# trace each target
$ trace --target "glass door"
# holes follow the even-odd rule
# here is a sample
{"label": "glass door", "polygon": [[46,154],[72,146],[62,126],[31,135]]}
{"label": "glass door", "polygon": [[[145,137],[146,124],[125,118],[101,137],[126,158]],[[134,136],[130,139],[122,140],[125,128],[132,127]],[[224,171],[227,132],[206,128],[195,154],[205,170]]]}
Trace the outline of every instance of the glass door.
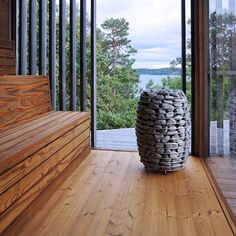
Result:
{"label": "glass door", "polygon": [[236,215],[236,31],[235,0],[209,0],[209,48],[210,54],[209,61],[210,94],[210,153],[211,157],[206,160],[209,166],[234,216]]}

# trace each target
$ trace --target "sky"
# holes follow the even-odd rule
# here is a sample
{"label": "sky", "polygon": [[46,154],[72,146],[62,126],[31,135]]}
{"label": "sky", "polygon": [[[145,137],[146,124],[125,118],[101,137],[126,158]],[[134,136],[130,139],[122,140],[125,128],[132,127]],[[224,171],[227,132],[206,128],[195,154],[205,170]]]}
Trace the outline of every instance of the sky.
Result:
{"label": "sky", "polygon": [[[97,28],[106,18],[125,18],[129,23],[131,44],[138,52],[135,57],[135,61],[134,68],[158,68],[169,67],[172,60],[181,55],[181,0],[97,0]],[[189,18],[189,11],[187,10],[187,15]],[[188,5],[187,9],[189,9]]]}

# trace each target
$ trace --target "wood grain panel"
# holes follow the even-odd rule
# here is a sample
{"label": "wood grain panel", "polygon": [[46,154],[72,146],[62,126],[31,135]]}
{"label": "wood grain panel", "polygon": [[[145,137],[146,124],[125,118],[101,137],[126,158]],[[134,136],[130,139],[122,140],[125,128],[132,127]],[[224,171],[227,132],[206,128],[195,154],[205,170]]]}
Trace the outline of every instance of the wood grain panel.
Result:
{"label": "wood grain panel", "polygon": [[45,190],[47,186],[55,180],[75,159],[88,155],[90,149],[88,148],[89,144],[89,139],[86,139],[71,152],[59,163],[44,176],[32,187],[17,201],[1,215],[0,216],[0,235],[16,218],[16,217],[20,215],[38,196]]}
{"label": "wood grain panel", "polygon": [[220,196],[224,202],[233,222],[234,222],[236,228],[236,159],[225,156],[226,157],[219,157],[214,156],[207,158],[204,162],[209,172],[212,179],[214,179],[214,184],[218,190]]}
{"label": "wood grain panel", "polygon": [[0,66],[4,65],[9,66],[14,66],[15,65],[15,61],[13,56],[12,58],[1,56],[0,54]]}
{"label": "wood grain panel", "polygon": [[0,0],[0,34],[0,39],[4,39],[8,40],[11,39],[11,0]]}
{"label": "wood grain panel", "polygon": [[75,127],[79,125],[85,121],[89,119],[89,113],[85,112],[70,112],[76,114],[63,122],[55,124],[54,126],[37,134],[31,138],[26,140],[25,140],[9,149],[6,150],[0,153],[0,174],[1,174],[22,161],[35,152],[39,150],[45,146],[45,144],[50,143],[64,134]]}
{"label": "wood grain panel", "polygon": [[[60,162],[70,153],[86,139],[89,137],[89,128],[82,133],[78,136],[76,137],[72,140],[66,145],[63,147],[62,145],[60,150],[45,161],[40,165],[33,170],[13,186],[2,194],[0,196],[0,203],[1,201],[0,210],[0,214],[2,213],[21,197],[38,181],[44,176]],[[49,146],[53,146],[52,144]]]}
{"label": "wood grain panel", "polygon": [[35,124],[52,116],[54,116],[55,111],[48,111],[50,112],[46,112],[32,119],[26,123],[22,124],[16,124],[13,128],[9,129],[6,130],[1,132],[1,137],[2,139],[5,135],[6,136],[16,133],[14,132],[18,132],[23,129],[31,127],[31,125],[35,125]]}
{"label": "wood grain panel", "polygon": [[[89,126],[91,121],[87,120],[67,133],[62,136],[46,146],[37,152],[9,170],[0,176],[0,194],[7,190],[9,188],[33,170],[43,162],[49,158],[70,142],[76,137],[86,130]],[[79,145],[77,144],[75,143],[75,145]]]}
{"label": "wood grain panel", "polygon": [[10,50],[14,49],[14,42],[6,39],[2,39],[1,37],[0,42],[0,48],[3,49],[8,49]]}
{"label": "wood grain panel", "polygon": [[31,118],[51,110],[50,94],[49,89],[49,84],[48,77],[44,76],[0,76],[0,111],[1,115],[0,120],[0,132],[10,127],[14,126],[14,124],[20,122],[18,121],[24,122]]}
{"label": "wood grain panel", "polygon": [[[5,49],[4,48],[0,48],[0,58],[4,58],[2,57],[9,58],[14,58],[14,54],[13,50]],[[0,46],[1,47],[1,44]]]}
{"label": "wood grain panel", "polygon": [[26,124],[24,124],[20,126],[17,126],[14,130],[16,131],[9,133],[5,132],[1,133],[0,142],[0,144],[2,144],[11,140],[21,137],[21,136],[47,124],[56,120],[69,113],[70,112],[62,112],[58,111],[60,112],[47,113],[43,116],[39,118],[36,118]]}
{"label": "wood grain panel", "polygon": [[11,41],[4,40],[0,40],[0,75],[15,75],[16,73],[16,69],[15,52],[14,43]]}
{"label": "wood grain panel", "polygon": [[16,235],[20,236],[37,235],[133,235],[144,235],[150,236],[163,235],[174,236],[178,235],[185,236],[195,235],[208,236],[222,235],[233,236],[234,234],[228,223],[199,159],[190,157],[187,162],[184,170],[165,175],[145,170],[139,160],[139,156],[137,153],[98,151],[92,151],[91,155],[85,159],[67,180],[62,185],[50,199],[41,208],[33,218],[30,218],[30,207],[27,215],[25,214],[18,218],[17,224],[13,223],[6,235]]}
{"label": "wood grain panel", "polygon": [[31,139],[32,139],[38,134],[42,133],[43,131],[47,131],[51,128],[58,124],[60,124],[64,122],[72,117],[76,115],[76,113],[70,113],[72,112],[68,113],[62,114],[62,116],[57,117],[55,112],[56,119],[50,120],[46,123],[45,124],[40,126],[34,125],[30,131],[25,130],[24,135],[25,136],[19,135],[15,135],[15,137],[10,140],[9,140],[6,142],[0,143],[0,153],[11,149],[15,146],[17,145],[27,146],[28,141]]}
{"label": "wood grain panel", "polygon": [[84,159],[84,158],[88,156],[90,152],[90,148],[87,148],[76,158],[74,160],[53,182],[49,184],[46,188],[19,216],[13,222],[4,232],[4,236],[7,236],[18,235],[21,230],[44,205],[53,195],[57,189],[59,189],[62,184],[81,163]]}

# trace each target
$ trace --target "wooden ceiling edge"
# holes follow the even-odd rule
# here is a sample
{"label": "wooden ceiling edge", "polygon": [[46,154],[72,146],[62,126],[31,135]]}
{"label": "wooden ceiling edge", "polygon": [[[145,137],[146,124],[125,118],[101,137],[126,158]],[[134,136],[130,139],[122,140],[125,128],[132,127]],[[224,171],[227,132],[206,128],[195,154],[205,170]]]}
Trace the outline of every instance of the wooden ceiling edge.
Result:
{"label": "wooden ceiling edge", "polygon": [[236,221],[233,220],[234,215],[233,214],[224,197],[222,192],[221,192],[220,188],[217,183],[208,164],[206,162],[206,158],[201,157],[200,159],[205,172],[209,181],[221,207],[226,218],[232,231],[233,235],[236,235]]}

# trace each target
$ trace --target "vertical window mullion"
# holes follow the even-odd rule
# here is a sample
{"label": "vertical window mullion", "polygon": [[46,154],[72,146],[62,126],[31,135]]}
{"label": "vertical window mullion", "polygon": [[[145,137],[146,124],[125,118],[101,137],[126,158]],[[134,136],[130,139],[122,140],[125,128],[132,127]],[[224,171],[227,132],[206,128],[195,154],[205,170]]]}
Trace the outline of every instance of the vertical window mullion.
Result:
{"label": "vertical window mullion", "polygon": [[86,61],[86,0],[80,0],[80,107],[81,111],[86,111],[87,109],[87,101],[86,86],[87,88],[86,73],[87,68]]}
{"label": "vertical window mullion", "polygon": [[186,5],[185,1],[187,0],[181,0],[181,35],[182,39],[181,56],[182,74],[182,89],[185,94],[186,94]]}
{"label": "vertical window mullion", "polygon": [[55,110],[56,110],[56,0],[50,0],[50,4],[49,25],[50,25],[49,30],[49,70],[50,80],[51,89],[52,109]]}
{"label": "vertical window mullion", "polygon": [[77,89],[76,70],[76,1],[74,0],[70,0],[70,75],[71,79],[70,102],[70,108],[72,111],[76,111],[77,109]]}
{"label": "vertical window mullion", "polygon": [[20,3],[20,23],[19,38],[20,42],[19,49],[20,49],[19,56],[19,62],[20,60],[19,67],[19,74],[24,75],[28,74],[27,73],[27,0],[21,0]]}
{"label": "vertical window mullion", "polygon": [[64,0],[60,0],[60,4],[59,9],[60,7],[59,18],[60,23],[59,30],[59,73],[60,97],[60,110],[66,111],[66,56],[65,52],[66,44],[66,24],[65,13],[66,1]]}
{"label": "vertical window mullion", "polygon": [[48,74],[47,73],[46,70],[46,56],[47,58],[46,51],[47,38],[46,34],[47,16],[47,1],[39,1],[39,74],[44,75]]}
{"label": "vertical window mullion", "polygon": [[37,40],[37,36],[36,19],[37,12],[36,5],[36,0],[30,0],[30,25],[29,42],[30,47],[29,60],[29,68],[30,74],[35,75],[36,75],[37,71],[37,64],[36,66],[37,58],[37,45],[36,47]]}
{"label": "vertical window mullion", "polygon": [[96,121],[97,117],[96,112],[96,82],[97,80],[96,75],[97,77],[96,68],[96,0],[91,0],[91,143],[92,147],[96,147],[96,135],[97,125]]}

